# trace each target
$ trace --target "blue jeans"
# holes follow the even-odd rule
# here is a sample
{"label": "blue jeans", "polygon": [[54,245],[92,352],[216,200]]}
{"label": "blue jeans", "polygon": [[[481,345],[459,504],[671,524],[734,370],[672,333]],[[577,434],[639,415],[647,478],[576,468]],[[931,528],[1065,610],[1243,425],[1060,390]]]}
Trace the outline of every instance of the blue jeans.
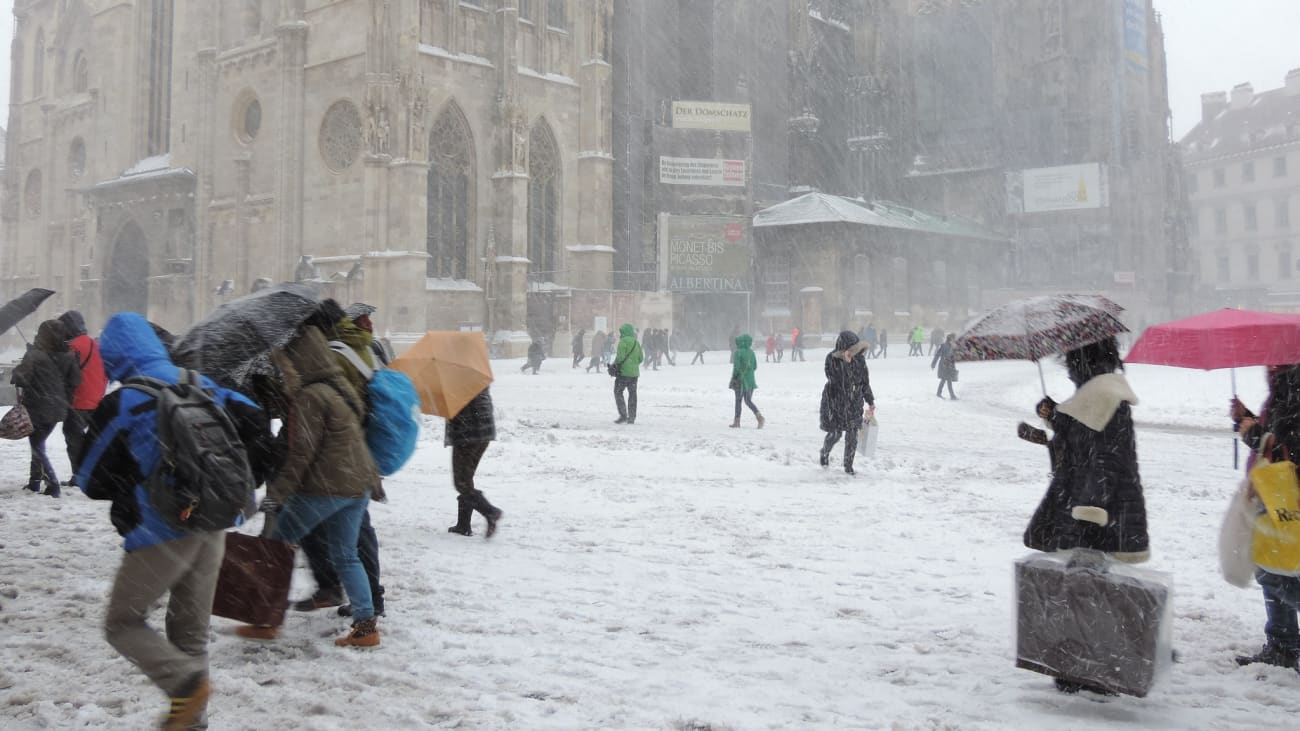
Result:
{"label": "blue jeans", "polygon": [[357,546],[361,523],[367,512],[369,498],[341,498],[294,495],[285,504],[277,516],[272,538],[297,545],[318,526],[328,544],[330,560],[337,572],[350,601],[354,620],[361,621],[372,619],[374,615],[373,600],[367,576],[358,557]]}
{"label": "blue jeans", "polygon": [[1300,577],[1283,576],[1260,570],[1256,572],[1256,579],[1263,591],[1267,620],[1265,630],[1267,642],[1289,650],[1300,650],[1300,624],[1297,619],[1297,613],[1300,609]]}

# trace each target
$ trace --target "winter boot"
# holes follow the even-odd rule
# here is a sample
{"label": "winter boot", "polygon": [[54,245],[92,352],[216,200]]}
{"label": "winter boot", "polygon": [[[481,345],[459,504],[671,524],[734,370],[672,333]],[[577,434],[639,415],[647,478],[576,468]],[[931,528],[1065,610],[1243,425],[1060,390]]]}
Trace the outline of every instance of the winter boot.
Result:
{"label": "winter boot", "polygon": [[855,475],[856,473],[854,469],[854,456],[852,452],[845,455],[843,464],[845,473],[849,475]]}
{"label": "winter boot", "polygon": [[474,508],[474,503],[468,496],[462,495],[458,495],[458,513],[456,525],[448,528],[448,532],[466,536],[473,536],[471,525],[471,521]]}
{"label": "winter boot", "polygon": [[372,618],[367,620],[361,620],[353,622],[349,633],[335,641],[335,645],[341,647],[377,647],[380,643],[380,636],[377,626],[376,619]]}
{"label": "winter boot", "polygon": [[198,672],[178,694],[170,697],[170,710],[162,726],[163,731],[183,731],[192,727],[203,716],[210,692],[210,688],[206,674]]}
{"label": "winter boot", "polygon": [[1235,659],[1238,665],[1243,666],[1258,663],[1293,669],[1297,669],[1300,658],[1300,650],[1285,648],[1272,642],[1267,642],[1258,653],[1248,656],[1237,656]]}
{"label": "winter boot", "polygon": [[741,424],[740,423],[740,418],[736,417],[732,423],[730,424],[730,428],[739,428]]}
{"label": "winter boot", "polygon": [[26,486],[26,489],[33,492],[38,493],[41,491],[41,482],[38,480],[29,482]]}
{"label": "winter boot", "polygon": [[235,628],[236,635],[244,639],[261,640],[274,640],[278,638],[278,634],[279,628],[275,626],[245,624]]}
{"label": "winter boot", "polygon": [[482,492],[475,490],[473,509],[478,511],[484,517],[487,522],[487,528],[485,532],[485,538],[489,539],[493,537],[497,528],[497,524],[503,516],[503,511],[490,504]]}
{"label": "winter boot", "polygon": [[55,498],[61,497],[61,490],[59,484],[54,481],[47,481],[43,494]]}
{"label": "winter boot", "polygon": [[343,602],[342,592],[339,588],[327,589],[318,588],[310,597],[294,602],[291,606],[295,611],[306,612],[314,611],[318,609],[340,606]]}
{"label": "winter boot", "polygon": [[819,462],[820,466],[824,468],[829,466],[829,453],[825,451],[819,451]]}
{"label": "winter boot", "polygon": [[761,413],[756,413],[757,424],[757,428],[762,429],[765,424],[765,420]]}

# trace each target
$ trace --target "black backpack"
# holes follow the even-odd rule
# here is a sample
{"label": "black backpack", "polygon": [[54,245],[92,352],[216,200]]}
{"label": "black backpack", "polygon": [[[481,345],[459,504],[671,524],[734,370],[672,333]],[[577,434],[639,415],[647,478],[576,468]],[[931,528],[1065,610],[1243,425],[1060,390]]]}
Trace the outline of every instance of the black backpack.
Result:
{"label": "black backpack", "polygon": [[157,412],[157,438],[160,450],[158,464],[145,480],[146,492],[153,507],[170,527],[189,532],[218,531],[235,526],[255,512],[255,485],[245,448],[229,416],[204,388],[197,372],[185,370],[177,385],[146,377],[129,378],[122,385],[151,396]]}

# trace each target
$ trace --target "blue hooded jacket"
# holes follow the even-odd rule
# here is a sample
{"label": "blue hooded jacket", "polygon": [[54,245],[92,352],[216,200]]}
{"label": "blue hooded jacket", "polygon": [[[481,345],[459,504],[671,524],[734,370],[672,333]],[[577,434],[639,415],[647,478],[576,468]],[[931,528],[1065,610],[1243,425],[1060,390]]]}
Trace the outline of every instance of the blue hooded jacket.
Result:
{"label": "blue hooded jacket", "polygon": [[[150,397],[139,390],[122,388],[110,393],[99,405],[92,416],[77,482],[89,498],[113,500],[111,515],[113,524],[125,539],[124,549],[128,552],[184,537],[186,533],[169,527],[150,504],[143,482],[156,466],[160,457],[156,426],[157,412],[149,407]],[[147,320],[137,313],[120,313],[112,317],[103,330],[99,342],[106,373],[111,380],[119,382],[132,377],[144,376],[176,384],[182,370],[173,364],[166,349]],[[265,479],[271,458],[269,424],[262,410],[243,395],[220,387],[205,376],[200,377],[204,388],[229,414],[247,450],[250,465],[258,484]]]}

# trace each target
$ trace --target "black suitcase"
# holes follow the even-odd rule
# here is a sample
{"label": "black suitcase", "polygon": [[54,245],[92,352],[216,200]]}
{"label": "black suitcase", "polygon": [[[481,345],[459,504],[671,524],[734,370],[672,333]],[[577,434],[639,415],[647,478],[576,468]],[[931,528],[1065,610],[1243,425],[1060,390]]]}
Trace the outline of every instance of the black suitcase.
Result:
{"label": "black suitcase", "polygon": [[1169,575],[1117,562],[1094,552],[1066,552],[1050,554],[1036,553],[1018,560],[1015,568],[1017,603],[1016,666],[1068,681],[1144,698],[1171,660],[1172,584]]}

